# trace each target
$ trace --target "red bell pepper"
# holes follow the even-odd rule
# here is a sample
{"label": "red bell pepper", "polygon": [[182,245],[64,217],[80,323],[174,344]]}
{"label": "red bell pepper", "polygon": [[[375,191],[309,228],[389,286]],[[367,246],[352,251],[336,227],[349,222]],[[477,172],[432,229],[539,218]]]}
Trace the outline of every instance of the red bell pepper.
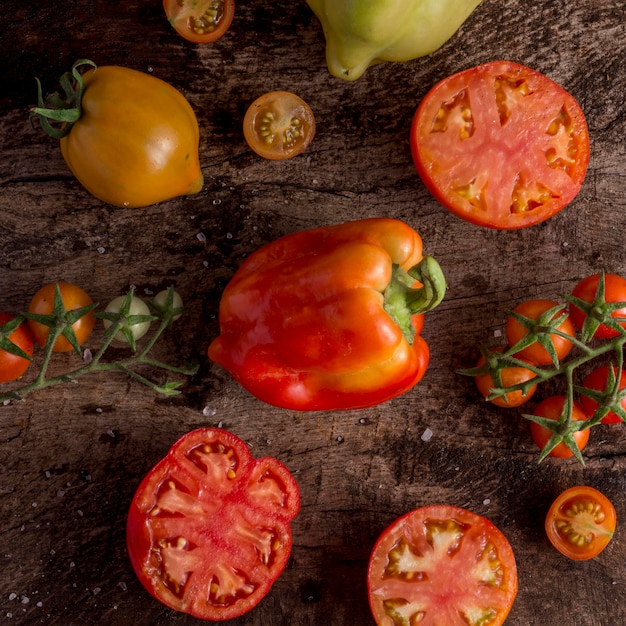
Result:
{"label": "red bell pepper", "polygon": [[279,407],[298,410],[357,409],[376,405],[406,392],[423,377],[429,361],[429,347],[420,335],[423,313],[437,305],[444,296],[446,285],[441,269],[433,258],[422,256],[422,241],[418,233],[401,221],[384,218],[371,218],[289,234],[261,248],[248,257],[230,281],[223,294],[219,309],[220,334],[208,348],[209,358],[226,368],[241,385],[262,401]]}

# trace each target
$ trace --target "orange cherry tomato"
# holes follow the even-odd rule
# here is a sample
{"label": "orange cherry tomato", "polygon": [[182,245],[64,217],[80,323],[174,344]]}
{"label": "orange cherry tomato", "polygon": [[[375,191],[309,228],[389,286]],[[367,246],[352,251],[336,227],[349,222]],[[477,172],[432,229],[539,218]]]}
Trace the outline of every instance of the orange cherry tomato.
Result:
{"label": "orange cherry tomato", "polygon": [[616,511],[610,500],[598,490],[588,486],[575,486],[561,493],[552,504],[548,512],[545,523],[545,528],[548,538],[554,547],[563,555],[574,560],[587,560],[593,558],[603,551],[612,538],[616,525]]}
{"label": "orange cherry tomato", "polygon": [[272,160],[283,160],[296,156],[302,152],[310,145],[315,133],[315,119],[312,111],[308,104],[298,96],[290,92],[284,91],[275,91],[266,93],[255,100],[248,109],[245,115],[243,125],[244,137],[250,148],[260,156]]}
{"label": "orange cherry tomato", "polygon": [[[534,415],[544,417],[548,419],[559,420],[562,414],[566,399],[564,395],[556,395],[547,398],[538,404],[534,411]],[[551,430],[531,421],[530,426],[530,432],[534,442],[542,451],[554,433]],[[563,442],[557,445],[548,455],[557,458],[568,458],[573,456],[573,451]],[[584,449],[589,439],[590,429],[579,431],[573,433],[574,440],[579,450]],[[572,409],[572,419],[575,421],[583,421],[587,420],[587,416],[581,405],[574,401]]]}
{"label": "orange cherry tomato", "polygon": [[[91,297],[81,287],[65,282],[58,283],[65,310],[70,311],[93,304]],[[56,283],[50,283],[41,288],[33,297],[28,309],[29,313],[48,315],[52,314],[54,310],[54,300]],[[89,337],[95,325],[95,318],[92,311],[81,317],[72,324],[73,329],[79,345],[83,344]],[[28,319],[28,325],[34,340],[41,346],[45,346],[50,330],[47,325]],[[59,336],[53,347],[53,352],[68,352],[74,349],[71,344],[64,336]]]}
{"label": "orange cherry tomato", "polygon": [[3,346],[13,349],[17,347],[30,357],[33,355],[33,340],[26,323],[22,322],[11,332],[6,333],[1,330],[1,327],[15,319],[16,316],[8,313],[0,313],[0,383],[10,382],[19,379],[26,371],[32,362],[28,359],[3,348]]}
{"label": "orange cherry tomato", "polygon": [[[547,299],[533,299],[522,302],[514,308],[513,312],[531,320],[537,321],[546,311],[558,306],[558,303]],[[526,359],[538,365],[549,365],[553,363],[550,353],[540,342],[537,341],[516,353],[517,357]],[[508,343],[511,347],[532,333],[532,328],[528,328],[513,316],[509,315],[506,322],[505,333]],[[571,341],[560,335],[551,333],[549,339],[559,361],[566,357],[574,346]],[[566,316],[556,329],[560,332],[572,337],[576,336],[576,329],[570,317]],[[551,319],[563,315],[562,310],[553,315]]]}
{"label": "orange cherry tomato", "polygon": [[[505,408],[512,408],[520,406],[524,404],[530,400],[536,391],[536,385],[532,385],[525,395],[522,390],[513,391],[489,400],[494,405]],[[522,367],[510,366],[512,367],[504,367],[501,371],[501,387],[510,387],[528,381],[536,375],[530,370]],[[480,393],[487,399],[496,385],[492,376],[489,372],[475,377],[475,383]],[[478,361],[477,366],[481,366],[486,362],[482,355]],[[501,351],[501,348],[497,348],[492,351]]]}
{"label": "orange cherry tomato", "polygon": [[233,21],[235,10],[235,0],[163,0],[163,5],[169,22],[180,36],[193,43],[211,43],[222,37],[229,29]]}

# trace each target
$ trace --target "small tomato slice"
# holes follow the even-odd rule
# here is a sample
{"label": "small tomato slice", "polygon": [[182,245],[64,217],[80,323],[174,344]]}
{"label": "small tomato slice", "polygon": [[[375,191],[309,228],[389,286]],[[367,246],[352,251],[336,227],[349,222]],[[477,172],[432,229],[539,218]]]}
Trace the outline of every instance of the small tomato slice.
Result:
{"label": "small tomato slice", "polygon": [[368,592],[371,611],[378,626],[425,624],[439,624],[449,626],[497,626],[503,624],[510,611],[518,590],[517,570],[513,550],[502,532],[485,518],[462,508],[446,505],[433,505],[416,509],[399,518],[384,531],[373,548],[368,567]]}
{"label": "small tomato slice", "polygon": [[411,147],[416,168],[425,185],[440,203],[454,214],[477,225],[499,229],[518,229],[540,223],[564,208],[577,194],[584,180],[589,160],[589,135],[584,113],[569,93],[541,73],[513,62],[496,61],[465,70],[442,80],[427,93],[415,113],[411,130]]}
{"label": "small tomato slice", "polygon": [[616,511],[610,500],[599,491],[589,486],[575,486],[561,493],[552,504],[548,512],[545,523],[545,528],[548,538],[553,546],[563,555],[574,560],[588,560],[597,556],[608,544],[613,536],[616,525]]}
{"label": "small tomato slice", "polygon": [[[622,370],[619,379],[619,383],[617,380],[617,368],[613,365],[609,371],[609,366],[601,366],[590,372],[583,382],[583,388],[596,392],[606,392],[610,394],[613,389],[612,385],[617,384],[617,391],[620,392],[626,388],[626,371]],[[589,419],[593,417],[600,404],[590,396],[580,393],[580,401],[585,412]],[[621,417],[613,411],[609,411],[600,421],[604,424],[617,424],[623,421]],[[626,413],[626,396],[620,402],[623,411]],[[607,387],[609,380],[609,373],[612,369],[611,382],[611,386]]]}
{"label": "small tomato slice", "polygon": [[[592,336],[601,339],[616,337],[620,334],[619,325],[626,330],[626,306],[620,306],[621,303],[626,303],[626,279],[619,275],[606,273],[603,278],[603,292],[599,294],[600,274],[595,274],[584,278],[575,286],[572,292],[573,297],[582,301],[581,306],[585,303],[592,305],[589,310],[592,321],[599,313],[610,314],[610,318],[616,318],[616,328],[612,328],[606,324],[599,324]],[[588,313],[570,301],[570,314],[577,328],[583,330]]]}
{"label": "small tomato slice", "polygon": [[10,382],[19,379],[29,368],[34,349],[32,337],[25,322],[17,320],[16,316],[8,313],[0,312],[0,383]]}
{"label": "small tomato slice", "polygon": [[[511,387],[528,381],[535,377],[534,371],[522,367],[512,366],[505,366],[500,370],[501,384],[497,384],[492,374],[488,372],[474,377],[474,380],[478,390],[485,399],[497,406],[505,408],[512,408],[521,406],[530,400],[536,391],[537,385],[532,385],[525,394],[521,389],[490,398],[495,388],[502,388]],[[477,367],[484,365],[485,359],[482,355],[477,362]],[[501,348],[497,348],[492,351],[501,352]]]}
{"label": "small tomato slice", "polygon": [[[512,347],[518,343],[533,337],[537,340],[516,353],[517,357],[525,359],[539,365],[550,365],[554,362],[550,350],[556,358],[558,363],[569,354],[573,346],[571,340],[564,336],[575,337],[576,330],[570,317],[562,311],[558,311],[543,323],[543,315],[552,310],[559,307],[559,303],[546,299],[531,299],[521,303],[513,309],[513,314],[507,317],[505,328],[505,333],[508,345]],[[563,319],[554,329],[558,334],[551,331],[549,335],[536,334],[536,326],[546,329],[550,320]],[[525,318],[522,322],[515,317],[516,314]]]}
{"label": "small tomato slice", "polygon": [[[56,285],[58,284],[65,311],[70,312],[93,304],[91,297],[79,286],[65,282],[45,284],[33,297],[28,308],[28,313],[47,316],[53,314]],[[93,311],[89,311],[70,325],[80,346],[90,337],[95,325],[95,319]],[[28,325],[33,338],[39,346],[45,346],[50,330],[49,326],[29,318]],[[73,350],[73,346],[65,336],[59,336],[53,347],[53,352],[68,352]]]}
{"label": "small tomato slice", "polygon": [[233,21],[235,10],[235,0],[163,0],[163,4],[168,20],[180,36],[193,43],[211,43],[222,37],[229,29]]}
{"label": "small tomato slice", "polygon": [[201,428],[186,434],[174,444],[166,456],[145,477],[132,500],[127,522],[127,546],[133,568],[145,588],[157,599],[171,608],[205,620],[218,621],[238,617],[257,605],[286,566],[292,543],[290,523],[300,509],[299,487],[286,467],[277,459],[269,457],[254,459],[245,443],[233,434],[218,428]]}
{"label": "small tomato slice", "polygon": [[252,103],[245,114],[243,125],[244,137],[251,149],[261,157],[272,160],[283,160],[296,156],[305,150],[310,144],[315,134],[315,120],[313,112],[307,103],[298,96],[290,92],[284,91],[274,91],[263,94]]}
{"label": "small tomato slice", "polygon": [[[566,400],[566,397],[562,395],[555,395],[545,399],[536,406],[533,415],[548,419],[558,421],[562,416]],[[549,429],[535,422],[531,421],[530,428],[531,437],[540,450],[544,450],[554,433]],[[567,458],[571,457],[575,454],[565,443],[561,442],[556,445],[548,454],[555,458]],[[587,444],[589,439],[590,433],[589,429],[572,432],[572,436],[575,444],[579,450],[583,450]],[[581,405],[574,401],[572,408],[572,421],[587,421],[587,416]]]}

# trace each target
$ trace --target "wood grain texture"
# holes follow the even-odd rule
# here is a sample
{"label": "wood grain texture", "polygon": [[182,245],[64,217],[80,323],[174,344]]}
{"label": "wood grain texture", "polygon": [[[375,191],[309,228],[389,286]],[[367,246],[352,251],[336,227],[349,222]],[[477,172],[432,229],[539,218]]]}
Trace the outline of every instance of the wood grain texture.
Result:
{"label": "wood grain texture", "polygon": [[[507,625],[615,626],[626,622],[626,538],[621,521],[626,519],[626,433],[623,426],[593,430],[584,469],[574,461],[536,463],[537,454],[520,414],[481,403],[471,381],[454,373],[477,359],[479,343],[495,343],[507,309],[526,297],[555,297],[570,290],[581,277],[601,269],[626,275],[623,235],[626,224],[625,117],[626,41],[624,5],[607,0],[512,2],[485,0],[451,40],[430,57],[372,68],[356,83],[345,83],[327,74],[321,26],[304,1],[240,2],[230,32],[221,40],[205,48],[183,42],[167,23],[160,2],[86,0],[26,3],[9,0],[2,15],[0,72],[0,309],[19,312],[43,283],[64,279],[81,285],[102,304],[134,284],[141,295],[175,284],[189,309],[184,321],[158,346],[155,356],[174,362],[197,359],[202,366],[176,399],[165,399],[120,375],[96,376],[34,394],[22,403],[0,407],[0,623],[13,624],[176,626],[202,622],[168,610],[149,597],[133,574],[125,552],[125,514],[139,481],[178,437],[195,427],[220,424],[250,443],[254,455],[276,455],[294,472],[302,490],[302,511],[293,524],[294,546],[290,565],[261,604],[232,626],[346,626],[372,624],[365,585],[366,559],[379,533],[398,516],[415,507],[440,502],[466,507],[492,520],[510,540],[518,561],[520,590]],[[286,232],[368,216],[389,216],[405,220],[422,234],[426,251],[440,260],[450,287],[444,303],[427,317],[424,335],[431,348],[431,365],[421,384],[403,396],[370,410],[300,414],[266,406],[242,390],[224,371],[205,360],[206,348],[218,331],[216,314],[222,289],[247,254]],[[429,195],[414,171],[408,139],[412,115],[421,98],[437,80],[472,65],[496,59],[514,59],[546,74],[576,96],[589,120],[592,153],[586,183],[572,205],[545,223],[516,233],[479,229],[450,215]],[[36,101],[35,75],[50,89],[78,57],[152,73],[182,90],[196,111],[201,129],[200,157],[206,185],[199,195],[133,210],[110,207],[88,195],[67,169],[56,143],[29,124],[28,110]],[[542,523],[553,497],[574,484],[594,485],[614,501],[619,521],[615,538],[599,558],[582,564],[568,561],[549,546]],[[319,128],[307,153],[283,164],[261,160],[247,148],[240,128],[246,108],[257,96],[275,88],[297,92],[314,110]],[[76,363],[77,356],[67,355],[54,360],[60,372]]]}

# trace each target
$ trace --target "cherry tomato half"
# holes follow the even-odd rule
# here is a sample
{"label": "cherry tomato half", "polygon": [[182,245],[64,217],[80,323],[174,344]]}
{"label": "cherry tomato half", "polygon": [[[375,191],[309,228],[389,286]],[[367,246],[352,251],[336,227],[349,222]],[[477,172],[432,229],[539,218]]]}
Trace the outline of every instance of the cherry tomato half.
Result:
{"label": "cherry tomato half", "polygon": [[[512,408],[521,406],[530,400],[533,396],[536,390],[537,386],[533,384],[525,395],[522,390],[513,391],[489,400],[494,405],[505,408]],[[501,388],[508,387],[523,383],[533,378],[536,375],[531,370],[521,367],[512,366],[501,369]],[[476,386],[483,397],[488,398],[496,385],[492,376],[489,372],[477,376],[474,378]],[[477,367],[485,364],[485,360],[482,355],[477,362]],[[493,351],[501,351],[501,348],[497,348]]]}
{"label": "cherry tomato half", "polygon": [[180,36],[193,43],[210,43],[219,39],[227,32],[231,25],[235,14],[235,0],[163,0],[163,4],[168,20]]}
{"label": "cherry tomato half", "polygon": [[370,557],[367,575],[369,602],[377,626],[388,626],[396,624],[439,624],[449,626],[465,626],[469,624],[502,625],[509,613],[518,590],[517,570],[513,550],[504,535],[487,519],[465,509],[446,505],[431,505],[414,510],[397,519],[382,534],[376,543]]}
{"label": "cherry tomato half", "polygon": [[[606,273],[604,277],[604,303],[615,303],[626,302],[626,279],[618,275]],[[596,303],[597,290],[600,280],[600,274],[594,274],[583,279],[575,286],[571,295],[587,303]],[[586,317],[586,313],[570,302],[570,315],[577,328],[582,330]],[[593,336],[600,339],[616,337],[620,334],[618,330],[611,328],[604,324],[600,324]],[[610,316],[616,318],[626,318],[626,307],[611,310]],[[626,321],[618,323],[626,329]],[[598,308],[606,308],[601,303]]]}
{"label": "cherry tomato half", "polygon": [[[512,311],[530,320],[537,321],[546,311],[559,306],[556,302],[546,299],[531,299],[518,304]],[[546,348],[542,345],[541,341],[537,341],[516,353],[517,357],[525,359],[539,365],[549,365],[553,363],[552,357]],[[532,329],[523,324],[510,314],[506,319],[505,332],[508,345],[512,347],[532,333]],[[556,356],[559,362],[569,354],[573,346],[571,341],[560,335],[551,333],[549,337],[544,335],[545,340],[551,342]],[[575,338],[576,330],[570,317],[566,316],[556,329],[560,332]],[[563,312],[557,312],[551,319],[561,316]]]}
{"label": "cherry tomato half", "polygon": [[269,457],[254,459],[245,443],[233,434],[217,428],[201,428],[186,434],[174,444],[166,456],[148,474],[140,485],[132,501],[127,522],[127,545],[132,565],[140,581],[155,598],[171,608],[199,618],[214,621],[226,620],[240,616],[258,604],[284,569],[290,554],[292,542],[290,523],[300,509],[299,487],[286,467],[277,459]]}
{"label": "cherry tomato half", "polygon": [[[10,332],[6,333],[0,329],[0,383],[10,382],[18,379],[26,372],[30,365],[31,361],[29,359],[2,348],[2,346],[8,347],[12,350],[16,347],[31,358],[33,354],[33,340],[31,335],[25,322],[21,322],[15,329]],[[15,320],[16,316],[8,313],[0,312],[0,328],[13,320]]]}
{"label": "cherry tomato half", "polygon": [[573,97],[550,79],[538,72],[513,62],[497,61],[462,71],[442,80],[428,92],[415,113],[411,130],[411,147],[416,168],[425,185],[442,205],[459,217],[482,226],[500,229],[519,229],[544,221],[565,207],[577,194],[584,180],[589,160],[589,136],[584,114]]}
{"label": "cherry tomato half", "polygon": [[[585,379],[582,386],[593,391],[603,392],[607,391],[607,384],[609,376],[609,366],[601,366],[592,371]],[[599,406],[595,400],[588,396],[581,394],[580,401],[585,412],[590,420]],[[614,412],[610,410],[601,421],[603,424],[614,424],[621,423],[622,419]],[[626,371],[622,370],[619,380],[618,387],[619,390],[626,388]],[[621,407],[626,411],[626,398],[621,400]],[[614,376],[617,377],[617,368],[612,366]]]}
{"label": "cherry tomato half", "polygon": [[548,537],[553,546],[563,555],[574,560],[587,560],[593,558],[603,551],[612,538],[616,525],[616,511],[610,500],[598,490],[588,486],[575,486],[561,493],[553,503],[548,512],[545,523],[545,529]]}
{"label": "cherry tomato half", "polygon": [[244,137],[250,148],[260,156],[272,160],[283,160],[296,156],[305,150],[310,144],[315,134],[315,119],[312,111],[308,104],[298,96],[290,92],[284,91],[275,91],[266,93],[255,100],[248,109],[245,115],[243,125]]}
{"label": "cherry tomato half", "polygon": [[[533,411],[534,415],[544,417],[551,420],[559,420],[562,414],[566,399],[564,395],[555,395],[545,399],[537,405]],[[540,450],[543,450],[553,434],[551,430],[531,421],[530,426],[531,437]],[[574,453],[566,444],[562,442],[552,449],[549,455],[555,458],[567,458],[572,457]],[[584,449],[588,442],[590,434],[590,429],[579,431],[573,433],[574,440],[579,450]],[[587,420],[587,416],[581,405],[574,401],[572,409],[572,420],[577,421],[583,421]]]}
{"label": "cherry tomato half", "polygon": [[[91,297],[81,288],[73,284],[65,282],[58,282],[61,296],[66,311],[72,311],[93,304]],[[28,308],[29,313],[44,315],[53,314],[56,283],[51,283],[42,287],[33,297]],[[83,344],[88,338],[93,330],[95,323],[95,318],[92,311],[73,322],[72,327],[79,345]],[[50,331],[49,327],[41,323],[28,319],[28,325],[34,340],[41,346],[45,346]],[[68,352],[74,349],[71,344],[64,336],[59,336],[53,347],[53,352]]]}

